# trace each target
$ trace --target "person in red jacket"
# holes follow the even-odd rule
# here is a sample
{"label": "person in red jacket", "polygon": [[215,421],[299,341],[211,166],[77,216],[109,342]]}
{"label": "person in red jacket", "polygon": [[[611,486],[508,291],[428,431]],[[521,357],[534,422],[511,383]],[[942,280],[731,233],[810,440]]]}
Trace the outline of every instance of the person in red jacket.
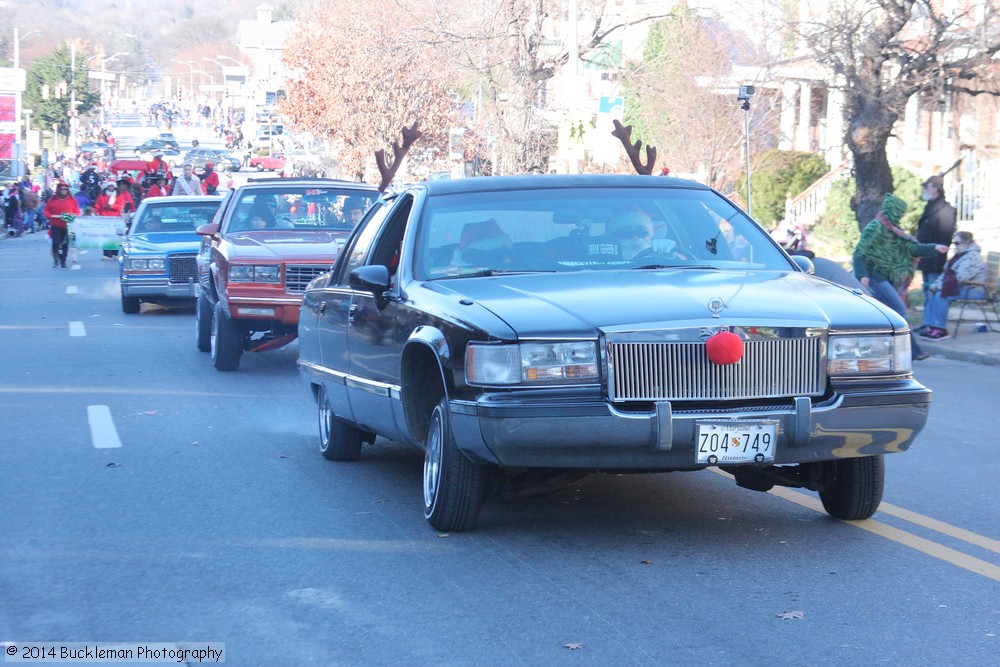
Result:
{"label": "person in red jacket", "polygon": [[161,174],[157,174],[154,184],[149,189],[146,194],[146,198],[169,196],[169,189],[167,185],[167,179],[165,175]]}
{"label": "person in red jacket", "polygon": [[[126,204],[132,201],[130,194],[123,196],[120,192],[115,182],[111,181],[107,181],[102,184],[102,192],[98,197],[95,203],[95,213],[100,216],[117,217],[122,217],[125,212]],[[117,250],[104,250],[102,260],[109,261],[117,255]],[[134,209],[134,201],[132,205]]]}
{"label": "person in red jacket", "polygon": [[66,269],[66,261],[69,248],[68,229],[68,222],[61,216],[66,215],[76,216],[80,215],[80,208],[75,198],[71,195],[69,185],[64,180],[58,180],[55,195],[50,197],[43,210],[43,214],[50,224],[50,235],[52,244],[53,268],[61,266]]}
{"label": "person in red jacket", "polygon": [[153,153],[153,159],[148,164],[146,171],[147,174],[154,175],[160,173],[165,174],[168,182],[172,180],[173,176],[169,167],[163,159],[162,152],[158,151]]}
{"label": "person in red jacket", "polygon": [[218,174],[214,170],[214,164],[211,162],[206,162],[205,166],[204,173],[198,176],[202,182],[202,186],[203,192],[207,195],[214,195],[218,194],[218,189],[220,181]]}

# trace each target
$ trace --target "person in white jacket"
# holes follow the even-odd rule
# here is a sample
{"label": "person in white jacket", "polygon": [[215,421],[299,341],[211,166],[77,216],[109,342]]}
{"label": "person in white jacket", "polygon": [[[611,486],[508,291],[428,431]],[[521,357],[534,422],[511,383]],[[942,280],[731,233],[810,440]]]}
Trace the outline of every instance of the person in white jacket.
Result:
{"label": "person in white jacket", "polygon": [[175,179],[172,187],[171,196],[200,196],[204,195],[201,184],[201,181],[194,172],[194,166],[192,162],[187,161],[182,164],[182,174]]}
{"label": "person in white jacket", "polygon": [[926,300],[922,328],[919,335],[932,340],[940,340],[951,338],[947,331],[947,316],[951,302],[957,299],[983,299],[987,297],[986,290],[980,283],[986,283],[989,277],[988,269],[982,257],[980,247],[975,243],[972,232],[958,231],[953,235],[952,243],[955,247],[955,254],[947,261],[941,274],[931,286]]}

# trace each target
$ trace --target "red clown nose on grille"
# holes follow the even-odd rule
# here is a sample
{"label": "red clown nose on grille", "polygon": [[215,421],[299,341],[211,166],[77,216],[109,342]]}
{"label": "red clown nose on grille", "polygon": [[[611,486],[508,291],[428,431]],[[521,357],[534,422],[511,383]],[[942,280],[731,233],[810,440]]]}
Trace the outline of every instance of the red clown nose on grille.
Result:
{"label": "red clown nose on grille", "polygon": [[714,363],[718,365],[728,365],[737,363],[742,358],[744,349],[742,339],[736,334],[726,331],[717,333],[709,338],[706,343],[706,351],[709,359]]}

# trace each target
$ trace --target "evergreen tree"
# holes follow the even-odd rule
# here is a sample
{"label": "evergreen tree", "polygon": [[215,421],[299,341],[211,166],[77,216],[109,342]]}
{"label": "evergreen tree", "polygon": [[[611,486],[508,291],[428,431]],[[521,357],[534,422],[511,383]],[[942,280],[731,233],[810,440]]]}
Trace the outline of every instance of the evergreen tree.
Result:
{"label": "evergreen tree", "polygon": [[82,55],[77,53],[75,74],[72,67],[72,58],[68,44],[63,44],[50,54],[36,59],[26,73],[26,89],[23,95],[23,107],[33,109],[32,121],[46,128],[51,128],[53,124],[58,124],[58,133],[65,137],[69,136],[71,101],[75,90],[77,116],[82,116],[100,105],[100,94],[90,89],[88,78],[88,72]]}

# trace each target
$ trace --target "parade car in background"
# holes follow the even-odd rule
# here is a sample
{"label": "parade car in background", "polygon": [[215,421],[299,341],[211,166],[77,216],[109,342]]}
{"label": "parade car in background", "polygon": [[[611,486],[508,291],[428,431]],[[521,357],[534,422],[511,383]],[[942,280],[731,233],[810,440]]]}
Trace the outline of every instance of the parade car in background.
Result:
{"label": "parade car in background", "polygon": [[220,371],[232,371],[238,369],[243,352],[260,352],[276,349],[296,339],[301,297],[311,279],[329,270],[354,226],[348,211],[359,203],[363,210],[379,196],[375,187],[363,183],[318,179],[272,179],[247,183],[227,195],[216,222],[203,226],[196,231],[204,237],[198,261],[201,287],[196,310],[196,344],[199,350],[210,352],[213,364]]}
{"label": "parade car in background", "polygon": [[135,147],[134,152],[137,156],[153,152],[154,151],[167,149],[168,150],[179,151],[179,145],[175,140],[161,139],[150,139]]}
{"label": "parade car in background", "polygon": [[285,165],[285,156],[280,152],[276,152],[269,155],[251,157],[249,165],[259,171],[279,171],[283,169]]}
{"label": "parade car in background", "polygon": [[828,514],[844,520],[871,517],[882,499],[885,454],[907,450],[926,422],[932,394],[912,376],[909,330],[906,320],[861,292],[814,277],[807,257],[789,257],[760,226],[718,193],[693,181],[645,176],[537,176],[436,180],[417,184],[376,204],[350,238],[334,269],[313,281],[304,294],[299,321],[299,368],[318,406],[320,450],[328,460],[352,460],[378,435],[424,449],[423,496],[425,518],[437,530],[454,531],[474,528],[483,501],[502,473],[513,483],[573,471],[640,472],[721,469],[732,474],[738,485],[763,492],[779,484],[816,490]]}
{"label": "parade car in background", "polygon": [[201,239],[195,232],[196,228],[210,221],[219,209],[222,197],[206,196],[151,197],[142,201],[132,218],[131,224],[123,239],[119,257],[122,311],[131,314],[140,312],[142,302],[170,305],[181,303],[192,303],[196,297],[197,283],[196,257],[201,245]]}
{"label": "parade car in background", "polygon": [[86,142],[77,146],[77,151],[82,154],[97,157],[109,157],[114,160],[115,152],[114,147],[107,143],[99,141],[93,142]]}
{"label": "parade car in background", "polygon": [[216,172],[223,172],[227,171],[236,172],[240,170],[242,165],[241,158],[231,153],[213,149],[198,148],[188,151],[184,156],[184,160],[192,162],[197,170],[204,169],[207,163],[212,163]]}
{"label": "parade car in background", "polygon": [[170,168],[173,169],[179,166],[183,163],[183,158],[177,150],[165,148],[156,148],[156,149],[138,154],[139,158],[148,162],[152,161],[155,156],[160,156],[165,164]]}

